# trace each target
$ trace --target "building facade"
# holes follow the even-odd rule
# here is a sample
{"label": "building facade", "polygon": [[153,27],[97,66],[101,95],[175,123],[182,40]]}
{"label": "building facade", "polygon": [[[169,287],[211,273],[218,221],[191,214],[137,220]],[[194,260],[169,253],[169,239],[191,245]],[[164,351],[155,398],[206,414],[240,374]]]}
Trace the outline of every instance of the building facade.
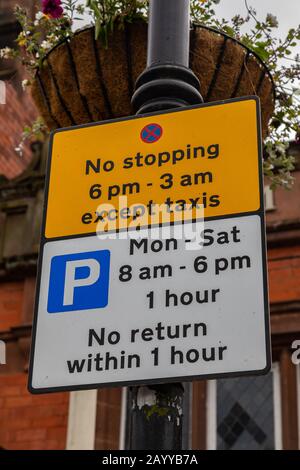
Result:
{"label": "building facade", "polygon": [[[119,388],[33,396],[27,392],[27,379],[37,262],[42,211],[47,146],[36,142],[26,149],[21,160],[15,150],[23,126],[35,117],[36,111],[30,97],[20,89],[20,73],[16,65],[0,62],[0,80],[5,81],[6,103],[0,104],[0,354],[0,444],[1,449],[124,449],[127,445],[126,437],[130,431],[130,420],[128,414],[128,390]],[[297,340],[300,343],[300,142],[292,142],[289,151],[296,157],[295,184],[291,191],[280,189],[272,192],[266,181],[265,194],[267,213],[267,232],[273,366],[272,371],[266,376],[213,381],[201,381],[186,385],[184,447],[192,449],[300,449],[300,365],[300,356],[297,352]],[[9,11],[12,1],[0,0],[0,48],[13,43],[18,27]],[[32,2],[27,3],[33,9]]]}

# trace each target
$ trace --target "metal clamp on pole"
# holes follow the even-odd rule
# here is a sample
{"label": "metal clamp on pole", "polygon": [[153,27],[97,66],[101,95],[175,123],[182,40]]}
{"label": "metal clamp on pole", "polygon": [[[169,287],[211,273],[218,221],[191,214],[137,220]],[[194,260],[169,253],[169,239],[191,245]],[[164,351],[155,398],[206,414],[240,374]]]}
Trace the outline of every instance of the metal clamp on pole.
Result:
{"label": "metal clamp on pole", "polygon": [[[136,114],[142,114],[202,103],[203,101],[199,91],[200,85],[199,81],[189,67],[190,0],[150,0],[150,14],[148,30],[148,41],[147,68],[139,77],[136,84],[136,90],[132,98],[132,104]],[[130,422],[128,440],[128,447],[133,450],[145,449],[150,450],[180,450],[182,446],[183,412],[183,403],[184,389],[182,383],[174,383],[141,387],[132,387],[130,395]]]}
{"label": "metal clamp on pole", "polygon": [[191,105],[203,102],[200,92],[200,84],[198,78],[189,68],[189,46],[190,24],[190,0],[150,0],[150,9],[148,33],[147,67],[136,82],[136,90],[132,98],[132,104],[136,114],[141,114]]}

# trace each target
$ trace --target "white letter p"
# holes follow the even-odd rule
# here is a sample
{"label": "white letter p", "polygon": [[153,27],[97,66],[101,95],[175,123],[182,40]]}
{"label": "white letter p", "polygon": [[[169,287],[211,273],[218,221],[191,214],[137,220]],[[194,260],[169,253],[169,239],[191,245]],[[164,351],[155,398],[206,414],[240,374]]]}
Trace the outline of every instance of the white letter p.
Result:
{"label": "white letter p", "polygon": [[[66,269],[64,290],[64,294],[63,305],[73,305],[74,301],[74,292],[75,288],[92,285],[97,282],[100,276],[100,264],[94,259],[87,259],[83,260],[68,261],[66,264]],[[85,267],[89,268],[89,274],[87,277],[78,279],[75,278],[76,273],[76,269],[81,267]]]}

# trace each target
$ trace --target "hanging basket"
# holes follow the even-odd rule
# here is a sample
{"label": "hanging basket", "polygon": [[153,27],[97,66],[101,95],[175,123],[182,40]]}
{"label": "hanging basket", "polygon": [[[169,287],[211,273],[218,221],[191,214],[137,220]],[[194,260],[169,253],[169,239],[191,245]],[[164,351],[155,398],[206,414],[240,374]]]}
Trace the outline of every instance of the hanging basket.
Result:
{"label": "hanging basket", "polygon": [[[71,40],[65,40],[50,51],[46,57],[42,68],[37,73],[32,88],[32,95],[49,129],[53,129],[126,116],[132,114],[130,101],[134,90],[135,81],[146,67],[147,24],[141,23],[126,24],[125,30],[115,29],[106,49],[100,41],[95,41],[95,33],[93,27],[78,31]],[[268,124],[274,109],[274,86],[270,73],[259,57],[237,41],[224,34],[203,26],[194,26],[191,35],[190,67],[200,80],[201,92],[205,102],[209,102],[254,94],[260,97],[262,108],[262,118],[263,136],[267,135]]]}

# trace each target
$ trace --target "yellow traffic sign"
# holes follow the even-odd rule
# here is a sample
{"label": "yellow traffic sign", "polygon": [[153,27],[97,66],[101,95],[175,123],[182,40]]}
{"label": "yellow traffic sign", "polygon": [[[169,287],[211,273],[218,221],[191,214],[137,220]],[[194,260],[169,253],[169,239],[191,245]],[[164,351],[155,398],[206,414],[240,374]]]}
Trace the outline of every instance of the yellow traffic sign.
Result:
{"label": "yellow traffic sign", "polygon": [[[259,100],[253,97],[192,107],[174,111],[59,130],[53,134],[47,175],[46,206],[41,243],[29,378],[29,388],[32,393],[154,383],[267,373],[271,365],[268,305],[265,229],[263,198]],[[170,221],[183,221],[171,227]],[[135,225],[146,228],[137,231]]]}
{"label": "yellow traffic sign", "polygon": [[214,103],[157,114],[86,125],[55,131],[52,137],[50,156],[50,169],[45,234],[47,239],[94,233],[106,219],[115,224],[114,229],[126,227],[140,215],[143,207],[151,211],[151,207],[164,204],[167,214],[163,215],[162,223],[167,216],[172,222],[185,207],[185,220],[194,218],[194,208],[203,206],[205,218],[256,212],[261,208],[260,185],[261,157],[260,146],[259,101],[255,96]]}

